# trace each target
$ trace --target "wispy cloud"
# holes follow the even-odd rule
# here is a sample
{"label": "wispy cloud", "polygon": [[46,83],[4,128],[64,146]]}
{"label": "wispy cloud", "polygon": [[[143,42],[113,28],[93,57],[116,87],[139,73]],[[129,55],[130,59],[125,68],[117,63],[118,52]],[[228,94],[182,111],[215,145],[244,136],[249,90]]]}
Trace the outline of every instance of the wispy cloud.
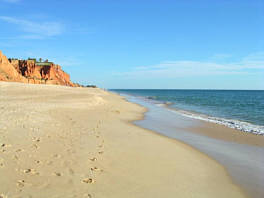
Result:
{"label": "wispy cloud", "polygon": [[43,39],[47,37],[57,36],[58,35],[62,34],[64,28],[62,24],[58,22],[36,22],[28,20],[20,19],[14,17],[4,16],[0,16],[0,20],[1,20],[8,23],[16,25],[17,28],[23,32],[28,34],[20,36],[19,37],[19,38],[28,39]]}
{"label": "wispy cloud", "polygon": [[238,62],[234,62],[226,63],[222,64],[210,61],[206,62],[207,61],[191,61],[187,60],[171,61],[165,61],[160,63],[156,65],[134,67],[131,71],[125,72],[113,72],[114,75],[120,76],[124,76],[128,78],[137,78],[141,77],[150,78],[169,78],[197,76],[223,75],[227,75],[234,74],[232,75],[243,74],[255,74],[261,71],[264,73],[264,52],[255,53],[250,55],[243,58]]}

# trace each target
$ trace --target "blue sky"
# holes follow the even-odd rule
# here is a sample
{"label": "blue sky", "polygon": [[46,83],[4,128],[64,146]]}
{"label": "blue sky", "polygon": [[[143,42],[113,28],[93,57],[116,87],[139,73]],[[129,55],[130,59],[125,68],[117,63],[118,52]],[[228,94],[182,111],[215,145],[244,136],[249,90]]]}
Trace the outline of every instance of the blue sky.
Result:
{"label": "blue sky", "polygon": [[264,0],[97,0],[57,0],[0,0],[0,50],[9,57],[27,58],[34,57],[48,59],[62,65],[63,69],[70,74],[73,81],[85,84],[95,84],[103,88],[156,88],[233,89],[264,89]]}

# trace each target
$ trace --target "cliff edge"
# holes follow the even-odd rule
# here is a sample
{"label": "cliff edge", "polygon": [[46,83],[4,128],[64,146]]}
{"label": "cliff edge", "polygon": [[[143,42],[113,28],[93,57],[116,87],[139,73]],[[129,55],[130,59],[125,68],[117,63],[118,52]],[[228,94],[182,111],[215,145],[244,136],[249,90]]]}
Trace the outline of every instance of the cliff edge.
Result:
{"label": "cliff edge", "polygon": [[28,83],[37,84],[50,84],[70,86],[74,87],[79,85],[74,83],[70,79],[70,75],[62,70],[61,66],[55,64],[51,62],[45,61],[47,62],[37,62],[36,59],[21,60],[15,59],[8,59],[0,50],[0,81],[8,81]]}
{"label": "cliff edge", "polygon": [[18,72],[14,67],[9,61],[5,55],[0,51],[0,80],[3,81],[8,81],[23,82],[27,82],[27,79],[25,78],[21,75]]}

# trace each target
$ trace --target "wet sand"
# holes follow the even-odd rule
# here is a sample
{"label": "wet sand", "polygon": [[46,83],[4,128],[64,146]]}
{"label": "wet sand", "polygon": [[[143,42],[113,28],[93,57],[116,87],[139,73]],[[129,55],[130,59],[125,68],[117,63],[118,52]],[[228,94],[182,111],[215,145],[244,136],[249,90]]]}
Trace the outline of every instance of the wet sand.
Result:
{"label": "wet sand", "polygon": [[0,195],[5,198],[34,197],[42,198],[51,197],[94,197],[98,198],[112,197],[116,198],[120,197],[199,197],[203,198],[210,197],[246,197],[242,190],[234,184],[224,167],[206,155],[185,144],[131,124],[132,120],[138,120],[142,118],[146,108],[128,102],[119,96],[99,89],[85,88],[76,88],[48,85],[35,85],[0,82]]}
{"label": "wet sand", "polygon": [[186,117],[175,111],[146,101],[141,98],[126,95],[126,97],[129,101],[134,102],[148,108],[148,110],[143,120],[134,122],[141,127],[157,132],[159,134],[181,141],[206,154],[220,163],[224,166],[234,182],[242,187],[250,197],[259,198],[264,197],[264,159],[263,155],[264,151],[263,142],[263,136],[254,135],[242,132],[219,125]]}
{"label": "wet sand", "polygon": [[189,130],[192,132],[201,134],[210,137],[223,140],[226,141],[233,142],[241,144],[245,144],[250,145],[264,147],[264,136],[262,135],[257,135],[249,133],[238,131],[238,130],[226,127],[225,126],[212,123],[203,121],[202,120],[200,125],[193,128],[190,127]]}

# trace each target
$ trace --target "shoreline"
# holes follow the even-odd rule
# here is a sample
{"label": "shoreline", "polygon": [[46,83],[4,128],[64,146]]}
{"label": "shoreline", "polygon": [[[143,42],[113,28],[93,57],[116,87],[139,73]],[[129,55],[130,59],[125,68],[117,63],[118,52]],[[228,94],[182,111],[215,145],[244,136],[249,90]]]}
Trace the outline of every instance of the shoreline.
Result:
{"label": "shoreline", "polygon": [[[242,131],[238,129],[229,127],[225,125],[195,118],[196,117],[189,117],[184,115],[179,111],[183,111],[182,110],[178,110],[170,107],[166,104],[162,105],[150,102],[151,104],[156,105],[162,108],[164,108],[172,112],[181,116],[185,117],[190,120],[195,120],[196,123],[200,123],[195,126],[189,126],[187,127],[189,131],[209,137],[226,141],[231,142],[233,142],[241,144],[246,144],[248,145],[264,147],[264,135],[247,132]],[[121,94],[120,96],[124,97],[126,101],[130,101],[126,98],[129,97],[133,97],[141,99],[139,100],[144,100],[144,98],[126,94]],[[142,120],[145,119],[145,115],[149,110],[148,108],[143,106],[146,109],[143,116]],[[113,93],[120,94],[117,92],[111,92]],[[213,130],[214,132],[210,132],[210,130]]]}
{"label": "shoreline", "polygon": [[[241,144],[245,144],[255,146],[264,147],[264,136],[262,135],[258,135],[250,133],[240,131],[236,129],[231,128],[221,125],[204,121],[201,121],[201,125],[193,128],[188,128],[191,132],[200,134],[205,136],[230,142],[233,142]],[[209,132],[211,131],[215,131],[213,133]]]}
{"label": "shoreline", "polygon": [[231,129],[245,133],[257,135],[264,136],[264,126],[262,125],[252,123],[248,121],[243,121],[236,118],[230,118],[218,117],[210,115],[205,113],[201,113],[191,110],[186,110],[173,106],[174,103],[172,102],[161,101],[156,99],[153,97],[149,96],[149,97],[142,95],[138,95],[130,93],[123,92],[123,90],[118,90],[112,89],[114,90],[109,90],[112,91],[118,94],[125,95],[138,98],[145,101],[167,109],[182,116],[193,119],[203,122],[216,124],[221,126],[225,126]]}
{"label": "shoreline", "polygon": [[[139,126],[151,130],[158,134],[184,143],[201,152],[224,166],[230,176],[235,183],[240,185],[251,197],[258,198],[262,198],[264,194],[263,187],[264,180],[261,176],[264,172],[264,161],[262,158],[264,150],[261,140],[256,139],[259,137],[264,137],[251,134],[245,133],[220,125],[182,116],[166,109],[166,108],[153,104],[132,96],[127,96],[128,101],[139,104],[149,109],[145,116],[144,120],[134,122]],[[250,140],[246,140],[248,136]]]}
{"label": "shoreline", "polygon": [[223,166],[201,152],[182,142],[159,135],[152,131],[133,125],[134,121],[144,117],[144,108],[140,106],[126,101],[121,97],[115,94],[98,89],[75,88],[56,86],[34,85],[0,82],[0,127],[1,141],[0,172],[3,177],[0,178],[0,195],[4,197],[62,197],[126,197],[130,196],[137,197],[220,197],[246,197],[242,190],[233,183]]}
{"label": "shoreline", "polygon": [[202,114],[195,112],[178,109],[168,106],[170,105],[165,104],[164,107],[176,113],[178,113],[182,115],[183,116],[195,119],[199,121],[226,127],[233,130],[253,135],[262,136],[264,136],[264,126],[256,125],[248,122],[236,120],[229,119],[217,117],[210,116],[208,115]]}

